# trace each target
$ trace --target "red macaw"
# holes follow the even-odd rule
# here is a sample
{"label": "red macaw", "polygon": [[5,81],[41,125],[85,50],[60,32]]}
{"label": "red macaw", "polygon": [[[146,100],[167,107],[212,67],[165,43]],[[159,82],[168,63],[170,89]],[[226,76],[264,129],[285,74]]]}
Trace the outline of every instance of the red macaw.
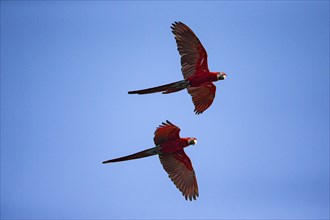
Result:
{"label": "red macaw", "polygon": [[179,128],[167,120],[165,124],[164,121],[156,130],[154,134],[154,142],[156,146],[152,148],[130,155],[110,160],[104,161],[103,164],[108,163],[117,162],[146,157],[158,154],[161,163],[166,172],[168,173],[169,177],[186,198],[184,199],[195,200],[199,196],[197,182],[194,170],[191,162],[188,156],[184,153],[184,148],[197,143],[197,139],[192,137],[186,138],[180,138],[179,133],[181,128]]}
{"label": "red macaw", "polygon": [[216,86],[212,82],[225,79],[227,75],[223,72],[210,72],[208,68],[207,59],[207,53],[200,41],[191,29],[182,22],[174,22],[171,27],[176,40],[179,53],[181,56],[181,69],[184,79],[180,81],[164,85],[146,89],[127,92],[130,94],[146,94],[158,92],[162,92],[163,94],[167,94],[179,91],[187,88],[188,92],[191,96],[195,107],[194,111],[196,114],[200,114],[206,110],[212,103],[215,97]]}

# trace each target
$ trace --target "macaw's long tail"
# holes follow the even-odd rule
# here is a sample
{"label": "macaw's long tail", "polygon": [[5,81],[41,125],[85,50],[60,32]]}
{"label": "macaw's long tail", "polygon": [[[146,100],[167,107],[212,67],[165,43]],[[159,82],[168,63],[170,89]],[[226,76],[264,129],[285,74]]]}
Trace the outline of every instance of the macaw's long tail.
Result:
{"label": "macaw's long tail", "polygon": [[104,163],[102,164],[108,163],[124,161],[129,160],[141,158],[151,156],[159,153],[159,147],[156,147],[152,148],[130,155],[114,159],[101,162]]}
{"label": "macaw's long tail", "polygon": [[182,80],[180,81],[164,85],[151,88],[140,90],[133,91],[129,91],[128,94],[148,94],[152,93],[161,92],[164,94],[166,94],[179,91],[188,87],[189,86],[189,82],[186,80]]}

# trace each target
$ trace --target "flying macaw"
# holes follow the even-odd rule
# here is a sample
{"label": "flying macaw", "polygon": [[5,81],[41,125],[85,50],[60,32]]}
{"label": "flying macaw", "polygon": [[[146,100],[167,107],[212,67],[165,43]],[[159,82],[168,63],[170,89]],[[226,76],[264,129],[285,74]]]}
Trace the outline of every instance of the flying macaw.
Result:
{"label": "flying macaw", "polygon": [[200,41],[191,29],[182,22],[174,22],[171,27],[173,33],[176,41],[179,53],[181,56],[181,69],[184,79],[180,81],[164,85],[146,89],[127,92],[130,94],[146,94],[160,92],[167,94],[179,91],[187,88],[188,92],[191,96],[195,107],[194,111],[197,115],[203,113],[212,103],[215,97],[216,86],[212,82],[225,79],[227,75],[223,72],[210,72],[208,68],[207,57],[207,53]]}
{"label": "flying macaw", "polygon": [[123,161],[141,158],[150,156],[158,154],[161,163],[166,172],[168,173],[169,177],[180,191],[181,191],[186,200],[188,199],[191,201],[193,197],[194,201],[199,196],[198,191],[198,187],[195,173],[190,160],[188,156],[184,153],[184,148],[197,143],[197,139],[192,137],[184,138],[180,138],[179,133],[181,129],[167,120],[165,124],[164,121],[156,130],[154,134],[154,142],[156,146],[152,148],[130,155],[102,162],[103,163],[110,163]]}

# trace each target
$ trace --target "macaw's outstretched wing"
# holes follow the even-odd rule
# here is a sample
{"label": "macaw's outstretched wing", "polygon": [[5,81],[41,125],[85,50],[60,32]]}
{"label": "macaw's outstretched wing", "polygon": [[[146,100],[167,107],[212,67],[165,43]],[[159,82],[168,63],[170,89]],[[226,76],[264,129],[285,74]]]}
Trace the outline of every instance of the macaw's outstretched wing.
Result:
{"label": "macaw's outstretched wing", "polygon": [[178,128],[178,127],[167,120],[166,119],[166,123],[163,122],[156,130],[154,134],[154,142],[156,146],[160,144],[165,141],[178,139],[179,137],[180,128]]}
{"label": "macaw's outstretched wing", "polygon": [[182,192],[186,199],[192,200],[193,198],[195,201],[198,196],[198,187],[196,177],[190,160],[183,150],[177,152],[172,154],[159,154],[159,157],[164,169],[168,173],[169,177],[180,191]]}
{"label": "macaw's outstretched wing", "polygon": [[207,59],[207,53],[203,46],[197,37],[191,29],[182,22],[174,22],[171,27],[172,29],[172,33],[174,34],[177,45],[178,50],[181,57],[181,69],[185,80],[197,72],[209,72],[208,68]]}
{"label": "macaw's outstretched wing", "polygon": [[213,83],[209,82],[197,87],[188,87],[187,89],[189,94],[192,96],[192,100],[195,106],[195,110],[194,110],[196,114],[200,114],[206,110],[212,103],[215,97],[216,87]]}

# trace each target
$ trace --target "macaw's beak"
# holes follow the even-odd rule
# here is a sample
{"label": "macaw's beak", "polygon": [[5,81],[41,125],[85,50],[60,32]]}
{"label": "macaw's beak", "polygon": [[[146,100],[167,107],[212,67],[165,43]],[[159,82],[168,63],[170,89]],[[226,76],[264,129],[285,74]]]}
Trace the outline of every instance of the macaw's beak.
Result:
{"label": "macaw's beak", "polygon": [[222,80],[226,79],[227,75],[223,72],[219,72],[218,75],[218,80]]}
{"label": "macaw's beak", "polygon": [[189,145],[193,145],[197,144],[197,139],[193,138],[195,139],[192,139],[189,141]]}

